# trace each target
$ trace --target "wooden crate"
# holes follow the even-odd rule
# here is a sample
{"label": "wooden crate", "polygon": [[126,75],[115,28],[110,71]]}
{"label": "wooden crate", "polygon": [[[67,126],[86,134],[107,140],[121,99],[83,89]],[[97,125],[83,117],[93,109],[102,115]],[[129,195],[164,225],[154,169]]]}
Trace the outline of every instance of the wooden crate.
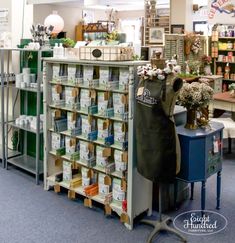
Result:
{"label": "wooden crate", "polygon": [[132,60],[133,54],[134,54],[134,50],[133,47],[129,47],[109,46],[86,46],[84,47],[80,47],[80,60],[91,60],[110,61],[125,61]]}

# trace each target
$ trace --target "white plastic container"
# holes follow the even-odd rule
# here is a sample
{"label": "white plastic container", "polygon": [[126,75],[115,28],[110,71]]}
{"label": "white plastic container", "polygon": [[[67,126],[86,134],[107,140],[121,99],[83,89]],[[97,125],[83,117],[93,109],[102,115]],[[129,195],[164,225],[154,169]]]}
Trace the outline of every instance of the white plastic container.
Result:
{"label": "white plastic container", "polygon": [[64,56],[64,48],[61,42],[57,50],[58,52],[58,58],[63,58]]}
{"label": "white plastic container", "polygon": [[53,56],[54,58],[58,58],[58,47],[59,49],[58,43],[55,43],[55,45],[53,49]]}

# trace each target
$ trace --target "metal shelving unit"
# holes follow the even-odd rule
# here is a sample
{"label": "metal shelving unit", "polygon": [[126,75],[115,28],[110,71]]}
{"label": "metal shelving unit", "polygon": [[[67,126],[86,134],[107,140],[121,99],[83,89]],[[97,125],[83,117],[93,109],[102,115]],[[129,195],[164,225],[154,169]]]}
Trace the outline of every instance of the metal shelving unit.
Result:
{"label": "metal shelving unit", "polygon": [[[230,74],[233,73],[234,73],[235,67],[234,69],[235,62],[221,60],[221,61],[218,60],[218,56],[216,57],[214,57],[214,71],[215,75],[217,72],[217,68],[220,66],[222,68],[222,72],[224,75],[225,71],[225,65],[228,63],[230,66]],[[223,77],[222,82],[222,88],[221,86],[222,92],[224,92],[228,90],[228,85],[235,82],[235,79],[227,78]],[[214,44],[218,44],[220,42],[224,43],[228,41],[233,41],[232,45],[233,43],[234,45],[235,37],[218,37],[218,40],[214,41],[213,39],[212,43]],[[232,52],[234,56],[235,49],[223,49],[218,47],[218,55],[221,55],[228,56],[229,51],[230,52]]]}
{"label": "metal shelving unit", "polygon": [[[45,120],[44,129],[44,187],[47,191],[51,186],[66,188],[70,192],[78,194],[82,196],[86,199],[94,201],[106,206],[107,203],[105,199],[98,194],[93,196],[88,196],[85,194],[83,185],[72,188],[69,181],[56,181],[56,175],[63,172],[63,166],[60,162],[64,160],[71,163],[76,163],[80,169],[84,167],[85,168],[90,169],[99,174],[104,174],[110,177],[112,181],[115,179],[124,180],[127,184],[126,198],[127,202],[127,211],[123,210],[122,205],[113,200],[108,205],[112,211],[116,212],[121,218],[124,214],[128,220],[123,221],[128,229],[132,229],[134,218],[138,215],[148,210],[148,213],[151,214],[152,206],[152,182],[148,181],[137,172],[136,163],[136,152],[134,126],[134,91],[137,83],[136,70],[137,66],[147,64],[143,61],[125,61],[121,62],[97,61],[79,61],[71,59],[66,59],[44,58],[45,66],[46,79],[44,82],[44,116]],[[65,112],[71,112],[88,116],[87,112],[82,112],[78,109],[72,109],[60,106],[54,106],[52,103],[52,90],[55,85],[71,87],[71,83],[62,83],[52,80],[53,66],[56,64],[77,65],[111,67],[125,68],[128,72],[128,76],[129,84],[125,92],[128,96],[128,116],[126,120],[122,120],[114,117],[106,117],[95,114],[88,114],[95,119],[106,119],[120,122],[128,126],[128,149],[124,148],[119,144],[108,145],[98,139],[92,141],[83,135],[72,135],[68,131],[56,132],[52,124],[52,110],[62,110]],[[77,142],[84,141],[88,142],[94,146],[101,146],[104,148],[110,148],[113,152],[116,150],[124,152],[127,151],[128,156],[127,169],[124,173],[117,171],[107,172],[106,169],[96,164],[91,166],[79,158],[74,162],[69,154],[62,155],[58,155],[57,152],[52,150],[51,137],[51,132],[67,136],[70,138],[76,139]],[[74,87],[80,90],[89,88],[84,86],[81,84],[75,84]],[[90,87],[91,90],[95,90],[97,92],[107,90],[96,87]],[[117,89],[108,91],[114,93],[119,91]],[[125,93],[120,90],[120,94]]]}
{"label": "metal shelving unit", "polygon": [[9,116],[9,87],[12,83],[12,80],[10,80],[9,75],[9,71],[10,57],[9,53],[6,53],[6,49],[0,48],[0,64],[1,68],[0,70],[1,78],[0,76],[1,92],[1,103],[0,118],[1,140],[0,145],[1,143],[0,150],[0,162],[2,162],[2,167],[5,168],[6,166],[6,159],[7,157],[11,158],[16,156],[20,153],[17,151],[15,151],[8,148],[8,131],[6,125],[6,121]]}
{"label": "metal shelving unit", "polygon": [[1,144],[0,159],[2,162],[2,167],[5,168],[5,121],[4,117],[5,115],[4,98],[5,98],[4,93],[4,59],[4,52],[1,48],[0,50],[1,66],[1,114],[1,119],[0,123],[2,135]]}
{"label": "metal shelving unit", "polygon": [[[42,52],[47,51],[51,51],[50,49],[42,50],[21,49],[17,48],[7,49],[0,49],[1,53],[1,73],[3,73],[4,67],[4,55],[8,57],[7,66],[7,73],[9,73],[9,57],[13,51],[24,52],[37,52],[37,88],[20,88],[14,87],[24,93],[24,109],[27,114],[28,107],[29,105],[27,101],[28,99],[28,93],[32,92],[36,94],[36,129],[33,129],[28,126],[24,126],[16,125],[14,121],[9,121],[9,115],[8,117],[9,107],[9,87],[7,84],[7,108],[4,112],[4,85],[1,85],[2,100],[1,105],[1,111],[3,115],[6,111],[6,117],[1,116],[1,124],[4,124],[1,126],[2,132],[2,155],[3,167],[7,167],[5,168],[8,169],[8,165],[11,164],[35,175],[36,184],[39,184],[39,175],[43,173],[43,164],[40,159],[40,142],[41,144],[40,135],[44,132],[40,127],[40,116],[41,104],[40,106],[42,91],[41,85],[42,83]],[[24,133],[23,150],[21,153],[17,151],[12,151],[7,149],[8,145],[8,137],[6,133],[9,127],[13,127],[20,130]],[[35,158],[31,156],[27,155],[27,132],[34,133],[36,136],[36,154]],[[14,113],[13,116],[14,119]]]}

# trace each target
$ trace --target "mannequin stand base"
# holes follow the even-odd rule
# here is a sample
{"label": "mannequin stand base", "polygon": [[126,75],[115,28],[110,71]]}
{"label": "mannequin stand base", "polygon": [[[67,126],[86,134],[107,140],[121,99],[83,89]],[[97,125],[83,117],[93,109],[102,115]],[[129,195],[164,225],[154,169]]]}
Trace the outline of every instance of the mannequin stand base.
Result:
{"label": "mannequin stand base", "polygon": [[168,226],[168,224],[172,222],[172,220],[171,218],[167,218],[162,221],[146,220],[142,220],[139,222],[150,225],[154,227],[154,229],[150,234],[147,240],[147,243],[152,243],[153,238],[157,235],[162,231],[169,232],[176,235],[177,236],[183,241],[181,242],[187,242],[186,238],[185,238],[176,230]]}

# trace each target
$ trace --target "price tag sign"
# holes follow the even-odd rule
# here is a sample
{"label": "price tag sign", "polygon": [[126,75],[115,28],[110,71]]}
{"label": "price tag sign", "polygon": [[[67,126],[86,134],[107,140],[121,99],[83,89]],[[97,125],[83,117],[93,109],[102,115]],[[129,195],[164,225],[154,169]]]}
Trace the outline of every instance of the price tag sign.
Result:
{"label": "price tag sign", "polygon": [[218,139],[216,139],[215,135],[213,138],[213,153],[218,153],[219,151],[219,149],[220,143]]}
{"label": "price tag sign", "polygon": [[219,151],[219,141],[214,141],[213,144],[213,151],[214,153],[218,153]]}
{"label": "price tag sign", "polygon": [[139,89],[138,87],[137,96],[141,96],[142,95],[144,91],[144,87],[140,87]]}

